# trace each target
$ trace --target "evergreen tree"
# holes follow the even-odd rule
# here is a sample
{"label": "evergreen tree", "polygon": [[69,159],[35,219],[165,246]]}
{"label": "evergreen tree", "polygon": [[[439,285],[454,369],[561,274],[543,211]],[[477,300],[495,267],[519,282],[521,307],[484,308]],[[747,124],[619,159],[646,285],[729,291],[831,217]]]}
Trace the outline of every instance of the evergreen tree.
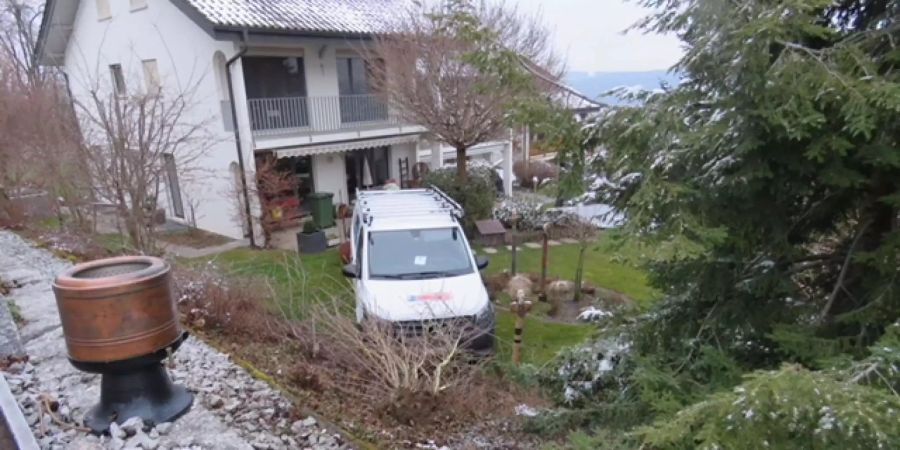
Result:
{"label": "evergreen tree", "polygon": [[[672,69],[683,77],[679,86],[631,95],[627,104],[609,110],[596,129],[609,154],[599,167],[611,181],[598,193],[627,216],[626,232],[645,243],[653,282],[667,297],[634,329],[629,387],[619,393],[603,393],[603,400],[639,402],[664,419],[690,403],[703,405],[676,415],[688,428],[727,411],[736,394],[720,394],[740,381],[741,372],[765,369],[740,386],[753,389],[771,382],[773,392],[795,392],[799,403],[809,386],[838,391],[848,382],[832,372],[872,356],[872,348],[900,316],[900,19],[900,0],[640,0],[658,12],[638,25],[645,30],[678,34],[685,44],[685,57]],[[847,391],[840,408],[851,408],[874,395],[889,396],[890,402],[857,409],[862,416],[886,405],[893,409],[897,398],[895,382]],[[678,439],[659,436],[673,424],[660,424],[639,434],[653,448],[691,448],[699,443],[689,431]],[[897,363],[878,369],[897,374]],[[780,369],[787,362],[804,369]]]}

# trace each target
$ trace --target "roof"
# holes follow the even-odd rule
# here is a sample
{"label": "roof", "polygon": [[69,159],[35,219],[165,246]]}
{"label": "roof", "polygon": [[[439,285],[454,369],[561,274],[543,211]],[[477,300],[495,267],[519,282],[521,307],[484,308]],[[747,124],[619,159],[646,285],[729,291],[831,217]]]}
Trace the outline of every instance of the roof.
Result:
{"label": "roof", "polygon": [[186,2],[198,12],[215,27],[228,27],[287,32],[301,32],[361,35],[377,34],[389,31],[394,18],[398,17],[400,11],[407,8],[410,4],[408,0],[186,0]]}
{"label": "roof", "polygon": [[[340,37],[365,37],[390,31],[393,20],[401,16],[400,12],[410,6],[412,0],[172,0],[173,4],[198,25],[217,39],[235,39],[243,31],[250,33],[275,33],[305,36]],[[49,65],[61,65],[63,58],[81,0],[47,0],[38,37],[36,55],[40,64]]]}

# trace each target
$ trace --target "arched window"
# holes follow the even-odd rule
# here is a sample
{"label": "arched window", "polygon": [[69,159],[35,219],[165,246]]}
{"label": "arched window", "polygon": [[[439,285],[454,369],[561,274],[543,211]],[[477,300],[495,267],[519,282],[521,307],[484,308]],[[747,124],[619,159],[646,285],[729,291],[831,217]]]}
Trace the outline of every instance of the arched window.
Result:
{"label": "arched window", "polygon": [[233,131],[233,123],[230,99],[230,93],[228,87],[226,71],[226,59],[224,54],[220,51],[216,51],[213,58],[213,72],[216,82],[221,115],[224,127],[226,131]]}

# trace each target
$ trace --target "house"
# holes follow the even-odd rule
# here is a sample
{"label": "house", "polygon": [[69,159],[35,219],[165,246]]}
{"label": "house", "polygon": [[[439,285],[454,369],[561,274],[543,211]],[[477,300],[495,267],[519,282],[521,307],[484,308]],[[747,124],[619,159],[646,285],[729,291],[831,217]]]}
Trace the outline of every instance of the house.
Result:
{"label": "house", "polygon": [[[358,188],[404,178],[418,159],[418,151],[434,145],[424,140],[425,128],[402,121],[369,89],[368,72],[360,54],[374,34],[386,31],[392,16],[407,6],[406,0],[47,0],[36,53],[41,64],[59,67],[66,75],[72,97],[83,98],[98,81],[116,89],[126,85],[159,84],[163,90],[195,82],[197,94],[189,119],[206,122],[217,139],[212,149],[192,163],[205,169],[203,178],[184,180],[177,158],[166,158],[167,180],[159,204],[166,207],[170,220],[194,223],[200,228],[235,238],[250,236],[249,227],[240,213],[250,205],[259,208],[257,200],[244,187],[242,177],[253,183],[252,175],[262,159],[277,158],[279,167],[293,172],[299,181],[294,192],[285,195],[297,199],[310,192],[333,192],[333,203],[349,203]],[[302,200],[293,204],[303,210]]]}
{"label": "house", "polygon": [[[168,219],[234,238],[259,236],[259,230],[246,217],[260,215],[260,201],[253,192],[254,175],[262,161],[275,159],[279,169],[295,174],[296,186],[269,200],[279,206],[279,215],[291,218],[305,214],[304,196],[312,192],[332,192],[334,204],[350,203],[358,188],[382,185],[386,180],[406,181],[416,163],[425,162],[433,168],[456,161],[452,151],[428,140],[424,127],[404,122],[370,90],[369,73],[361,55],[374,36],[389,30],[392,19],[408,6],[408,0],[47,0],[35,54],[41,64],[59,67],[65,74],[72,97],[85,98],[99,85],[117,91],[136,86],[158,86],[162,92],[190,84],[196,91],[187,120],[204,124],[216,139],[211,149],[189,164],[203,168],[203,177],[185,175],[185,162],[173,156],[164,158],[166,181],[157,203],[166,209]],[[502,167],[507,192],[511,192],[513,155],[509,140],[486,143],[471,149],[468,157]]]}

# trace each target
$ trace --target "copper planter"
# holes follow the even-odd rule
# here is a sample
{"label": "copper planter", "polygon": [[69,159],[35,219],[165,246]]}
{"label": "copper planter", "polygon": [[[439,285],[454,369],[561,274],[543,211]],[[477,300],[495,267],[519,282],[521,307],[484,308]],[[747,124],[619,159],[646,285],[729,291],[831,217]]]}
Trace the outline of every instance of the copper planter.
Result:
{"label": "copper planter", "polygon": [[100,402],[84,414],[84,424],[97,434],[107,432],[111,422],[122,422],[131,417],[140,417],[147,423],[169,422],[188,411],[194,397],[185,387],[173,384],[161,362],[181,345],[187,334],[180,331],[172,290],[169,265],[162,259],[142,255],[104,259],[77,265],[58,276],[53,284],[70,360],[78,370],[102,374]]}
{"label": "copper planter", "polygon": [[58,276],[53,284],[69,354],[71,360],[87,362],[104,362],[117,361],[149,354],[164,348],[177,340],[181,332],[174,303],[169,265],[163,259],[146,256],[125,256],[100,260],[77,265]]}

